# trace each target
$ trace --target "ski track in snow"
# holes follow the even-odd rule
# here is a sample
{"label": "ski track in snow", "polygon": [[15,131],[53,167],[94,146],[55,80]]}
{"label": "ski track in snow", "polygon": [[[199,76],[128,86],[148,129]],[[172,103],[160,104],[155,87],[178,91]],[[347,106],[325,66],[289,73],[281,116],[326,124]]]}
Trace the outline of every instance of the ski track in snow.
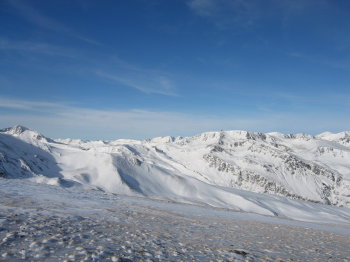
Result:
{"label": "ski track in snow", "polygon": [[34,184],[28,181],[12,179],[0,179],[0,259],[6,260],[77,261],[293,261],[349,261],[350,233],[350,225],[338,225],[310,223],[210,207],[204,207],[143,198],[118,195],[96,191],[74,190],[53,186]]}

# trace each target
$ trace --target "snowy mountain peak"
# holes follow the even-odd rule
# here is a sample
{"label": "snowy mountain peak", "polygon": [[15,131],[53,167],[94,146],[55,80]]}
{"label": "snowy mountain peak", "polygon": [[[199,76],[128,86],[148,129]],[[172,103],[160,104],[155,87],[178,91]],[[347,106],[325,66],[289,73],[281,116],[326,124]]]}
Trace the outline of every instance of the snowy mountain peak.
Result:
{"label": "snowy mountain peak", "polygon": [[316,136],[317,138],[321,139],[335,142],[339,143],[343,145],[350,145],[350,131],[346,131],[337,133],[326,132],[322,133]]}
{"label": "snowy mountain peak", "polygon": [[5,128],[0,130],[0,132],[2,132],[13,135],[19,135],[28,130],[29,130],[29,128],[19,125],[14,125],[16,126]]}
{"label": "snowy mountain peak", "polygon": [[21,140],[34,145],[38,146],[42,148],[48,148],[48,143],[53,141],[50,139],[45,137],[45,136],[38,132],[29,128],[25,127],[21,125],[15,125],[15,126],[7,128],[2,129],[1,128],[0,133],[2,133],[16,137],[19,137]]}
{"label": "snowy mountain peak", "polygon": [[150,142],[155,143],[167,143],[174,142],[175,140],[175,138],[171,136],[167,136],[163,137],[156,137],[149,140]]}
{"label": "snowy mountain peak", "polygon": [[286,135],[278,133],[262,133],[235,130],[231,131],[209,132],[190,137],[160,137],[148,140],[83,141],[79,140],[55,140],[47,139],[37,132],[21,126],[0,130],[0,175],[7,177],[34,177],[40,182],[69,185],[81,185],[116,193],[137,194],[152,197],[196,203],[203,202],[217,206],[236,205],[239,203],[231,199],[231,194],[238,194],[236,190],[244,190],[261,194],[269,194],[296,199],[340,206],[350,207],[350,146],[348,132],[318,136],[303,134]]}

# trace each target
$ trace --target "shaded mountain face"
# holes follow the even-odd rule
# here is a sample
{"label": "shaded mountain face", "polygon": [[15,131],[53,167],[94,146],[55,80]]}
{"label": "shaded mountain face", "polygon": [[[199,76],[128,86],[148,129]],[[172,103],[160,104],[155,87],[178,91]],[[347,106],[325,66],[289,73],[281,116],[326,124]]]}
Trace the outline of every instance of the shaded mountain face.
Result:
{"label": "shaded mountain face", "polygon": [[[0,176],[8,178],[28,178],[37,182],[65,186],[80,186],[123,194],[135,194],[164,199],[194,203],[204,203],[216,206],[233,206],[240,211],[250,206],[259,205],[259,197],[263,198],[269,195],[274,195],[338,206],[350,207],[350,132],[345,132],[336,134],[325,133],[315,136],[305,134],[255,133],[240,131],[209,132],[192,137],[179,138],[165,137],[142,141],[132,140],[100,141],[88,141],[65,139],[53,140],[25,127],[17,126],[0,130]],[[261,195],[249,195],[249,192],[264,193]]]}

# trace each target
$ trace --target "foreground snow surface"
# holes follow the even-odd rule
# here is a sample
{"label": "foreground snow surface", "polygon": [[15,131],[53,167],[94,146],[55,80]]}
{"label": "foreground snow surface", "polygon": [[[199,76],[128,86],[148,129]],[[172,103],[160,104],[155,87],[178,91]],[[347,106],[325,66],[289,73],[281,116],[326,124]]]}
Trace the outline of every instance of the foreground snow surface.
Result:
{"label": "foreground snow surface", "polygon": [[[99,191],[66,188],[32,183],[26,180],[10,179],[0,179],[0,259],[6,260],[85,261],[286,261],[349,261],[350,253],[350,221],[330,224],[311,223],[211,207],[207,207],[136,197],[118,195]],[[335,211],[341,208],[333,207]]]}

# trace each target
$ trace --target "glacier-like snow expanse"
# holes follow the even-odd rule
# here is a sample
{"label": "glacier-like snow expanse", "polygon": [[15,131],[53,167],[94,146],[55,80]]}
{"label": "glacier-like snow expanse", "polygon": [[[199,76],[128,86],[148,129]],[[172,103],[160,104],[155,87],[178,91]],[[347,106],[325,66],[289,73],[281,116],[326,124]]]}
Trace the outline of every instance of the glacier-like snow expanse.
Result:
{"label": "glacier-like snow expanse", "polygon": [[21,126],[10,127],[0,131],[0,176],[7,178],[23,178],[40,183],[65,187],[82,187],[86,189],[95,189],[118,194],[142,196],[159,199],[233,209],[239,211],[252,212],[264,215],[285,217],[304,221],[348,223],[349,219],[349,208],[335,208],[334,205],[348,207],[350,199],[350,136],[347,132],[336,134],[326,133],[316,136],[301,134],[293,135],[253,133],[242,131],[211,132],[192,137],[178,138],[164,137],[141,141],[136,140],[88,141],[65,139],[50,139],[37,132]]}
{"label": "glacier-like snow expanse", "polygon": [[50,139],[37,132],[20,126],[0,130],[0,260],[18,260],[77,261],[165,261],[259,261],[264,260],[345,261],[349,258],[350,232],[349,186],[350,170],[350,133],[345,132],[337,134],[325,133],[315,136],[303,134],[285,135],[278,133],[251,133],[243,131],[229,131],[204,133],[197,136],[181,138],[163,137],[146,140],[87,141],[66,139]]}

